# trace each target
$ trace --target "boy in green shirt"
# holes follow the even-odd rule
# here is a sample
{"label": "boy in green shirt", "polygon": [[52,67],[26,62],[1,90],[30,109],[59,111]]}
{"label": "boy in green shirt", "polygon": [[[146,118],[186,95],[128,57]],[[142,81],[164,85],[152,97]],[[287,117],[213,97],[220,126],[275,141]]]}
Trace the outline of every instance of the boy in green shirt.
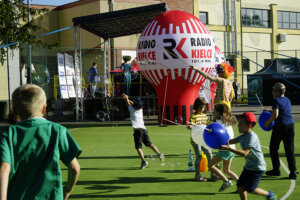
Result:
{"label": "boy in green shirt", "polygon": [[[0,199],[11,199],[15,200],[28,199],[68,199],[68,198],[78,179],[80,170],[79,164],[76,158],[82,151],[65,127],[42,118],[46,110],[46,96],[42,88],[32,84],[28,84],[19,87],[13,92],[12,99],[13,111],[20,120],[20,121],[3,129],[0,134]],[[63,192],[61,172],[59,161],[61,160],[68,168],[68,179]]]}

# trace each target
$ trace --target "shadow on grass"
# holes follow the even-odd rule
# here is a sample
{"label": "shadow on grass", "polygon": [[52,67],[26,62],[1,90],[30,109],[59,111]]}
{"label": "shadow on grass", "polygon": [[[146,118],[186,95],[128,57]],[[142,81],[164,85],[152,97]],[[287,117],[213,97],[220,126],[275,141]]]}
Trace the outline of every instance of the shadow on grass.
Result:
{"label": "shadow on grass", "polygon": [[136,159],[139,157],[137,156],[94,156],[92,157],[79,157],[78,160],[93,159]]}
{"label": "shadow on grass", "polygon": [[[140,170],[140,168],[138,167],[122,168],[122,167],[117,168],[119,167],[113,168],[109,167],[111,168],[80,168],[80,170]],[[62,170],[68,170],[67,168],[63,168]]]}
{"label": "shadow on grass", "polygon": [[[285,153],[279,153],[279,157],[281,157],[285,158],[286,157]],[[271,157],[269,153],[264,153],[264,157]],[[300,157],[300,154],[299,153],[295,153],[295,157]]]}
{"label": "shadow on grass", "polygon": [[189,179],[169,179],[162,177],[119,177],[119,178],[115,180],[99,181],[79,181],[75,184],[78,185],[83,185],[100,184],[98,185],[107,184],[127,184],[146,183],[153,183],[172,182],[193,182],[193,180]]}
{"label": "shadow on grass", "polygon": [[191,182],[191,179],[168,179],[161,177],[120,177],[120,178],[116,180],[100,181],[78,181],[76,185],[79,185],[86,186],[85,189],[92,190],[96,190],[97,192],[82,194],[75,194],[71,195],[71,198],[110,198],[108,199],[115,198],[127,198],[131,197],[134,198],[156,196],[168,196],[187,195],[191,195],[195,196],[202,195],[208,196],[206,195],[214,195],[217,193],[208,193],[202,192],[196,193],[175,193],[177,192],[169,193],[143,193],[137,194],[139,193],[129,194],[104,194],[107,193],[113,192],[120,189],[127,189],[131,187],[126,186],[112,185],[115,184],[123,184],[150,183],[173,182]]}
{"label": "shadow on grass", "polygon": [[270,176],[263,176],[262,179],[265,180],[272,180],[270,181],[275,180],[291,180],[287,177],[289,176],[283,177],[276,177],[272,176],[274,177]]}
{"label": "shadow on grass", "polygon": [[103,194],[94,193],[86,194],[76,194],[69,196],[72,198],[110,198],[108,199],[115,198],[130,198],[128,197],[135,198],[145,197],[158,196],[174,196],[183,195],[188,196],[192,195],[194,196],[203,195],[207,196],[208,195],[214,195],[217,193],[208,193],[202,192],[204,193],[198,192],[200,193],[145,193],[135,194],[137,193],[131,194],[109,194],[111,195]]}

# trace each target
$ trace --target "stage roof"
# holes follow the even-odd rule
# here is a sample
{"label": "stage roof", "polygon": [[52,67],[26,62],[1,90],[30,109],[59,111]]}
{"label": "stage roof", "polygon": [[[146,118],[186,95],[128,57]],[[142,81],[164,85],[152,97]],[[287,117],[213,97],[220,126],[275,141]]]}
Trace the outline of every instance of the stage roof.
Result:
{"label": "stage roof", "polygon": [[160,3],[162,4],[157,4],[153,5],[140,7],[109,12],[73,18],[73,22],[75,26],[79,26],[83,29],[88,31],[96,35],[105,39],[119,37],[124,36],[141,33],[142,31],[149,22],[153,18],[162,13],[167,11],[169,9],[165,3]]}

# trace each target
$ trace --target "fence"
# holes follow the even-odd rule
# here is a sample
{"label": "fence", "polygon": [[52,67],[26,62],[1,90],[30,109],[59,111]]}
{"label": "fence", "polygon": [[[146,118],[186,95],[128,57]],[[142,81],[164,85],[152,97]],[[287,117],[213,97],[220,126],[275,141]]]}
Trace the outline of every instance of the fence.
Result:
{"label": "fence", "polygon": [[[33,67],[32,74],[32,81],[33,83],[41,86],[45,91],[48,98],[48,105],[53,105],[48,109],[55,114],[60,114],[55,112],[56,104],[60,104],[54,99],[60,99],[60,94],[58,88],[57,78],[58,74],[57,63],[57,53],[66,53],[73,56],[73,48],[62,47],[49,49],[44,47],[32,46],[32,63]],[[103,49],[99,48],[94,48],[90,49],[82,49],[83,88],[83,91],[86,91],[88,78],[88,70],[95,61],[98,65],[98,70],[101,80],[99,83],[98,88],[99,98],[103,101],[102,90],[105,84],[109,85],[110,95],[105,102],[109,102],[113,104],[118,101],[111,98],[118,96],[118,87],[123,84],[119,75],[120,74],[115,74],[109,79],[103,75],[104,70],[103,68],[104,58]],[[243,58],[242,67],[242,73],[236,74],[235,77],[241,77],[242,83],[240,83],[242,93],[245,97],[247,94],[247,75],[252,74],[262,69],[262,66],[266,67],[272,62],[271,57],[271,53],[262,51],[246,51],[242,53]],[[133,74],[132,89],[132,94],[135,96],[145,96],[146,99],[151,99],[151,101],[156,102],[155,93],[153,90],[151,96],[147,97],[147,89],[152,88],[144,77],[139,73],[135,74]],[[20,45],[20,76],[21,78],[20,83],[22,84],[26,83],[27,61],[27,47]],[[111,62],[110,66],[114,66],[112,70],[121,65],[122,61],[122,55],[123,51],[131,51],[133,50],[115,49],[114,52],[115,57]],[[278,51],[278,58],[287,58],[285,56],[296,57],[300,54],[300,50],[288,50],[284,51]],[[72,111],[73,99],[65,100],[60,103],[63,111],[72,115]],[[233,57],[231,53],[224,53],[230,64],[234,66]],[[150,115],[156,114],[157,108],[155,110],[149,111]],[[106,80],[111,80],[108,84]],[[109,114],[113,117],[112,113]]]}

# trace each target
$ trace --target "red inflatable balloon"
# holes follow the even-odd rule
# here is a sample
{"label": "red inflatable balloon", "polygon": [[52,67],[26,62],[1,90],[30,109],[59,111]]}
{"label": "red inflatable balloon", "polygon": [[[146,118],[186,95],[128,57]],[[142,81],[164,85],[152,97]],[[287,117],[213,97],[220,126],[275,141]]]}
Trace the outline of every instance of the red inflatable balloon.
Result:
{"label": "red inflatable balloon", "polygon": [[191,69],[188,65],[193,65],[198,67],[208,74],[214,66],[215,60],[215,46],[212,35],[205,25],[196,17],[186,12],[174,10],[159,15],[149,22],[149,23],[144,29],[139,39],[137,47],[137,57],[140,68],[143,74],[155,89],[158,97],[159,111],[159,122],[161,122],[162,113],[164,113],[163,117],[171,121],[175,121],[174,119],[179,116],[182,117],[184,123],[189,120],[190,113],[193,113],[192,106],[194,101],[198,96],[199,87],[206,80],[199,73]]}

